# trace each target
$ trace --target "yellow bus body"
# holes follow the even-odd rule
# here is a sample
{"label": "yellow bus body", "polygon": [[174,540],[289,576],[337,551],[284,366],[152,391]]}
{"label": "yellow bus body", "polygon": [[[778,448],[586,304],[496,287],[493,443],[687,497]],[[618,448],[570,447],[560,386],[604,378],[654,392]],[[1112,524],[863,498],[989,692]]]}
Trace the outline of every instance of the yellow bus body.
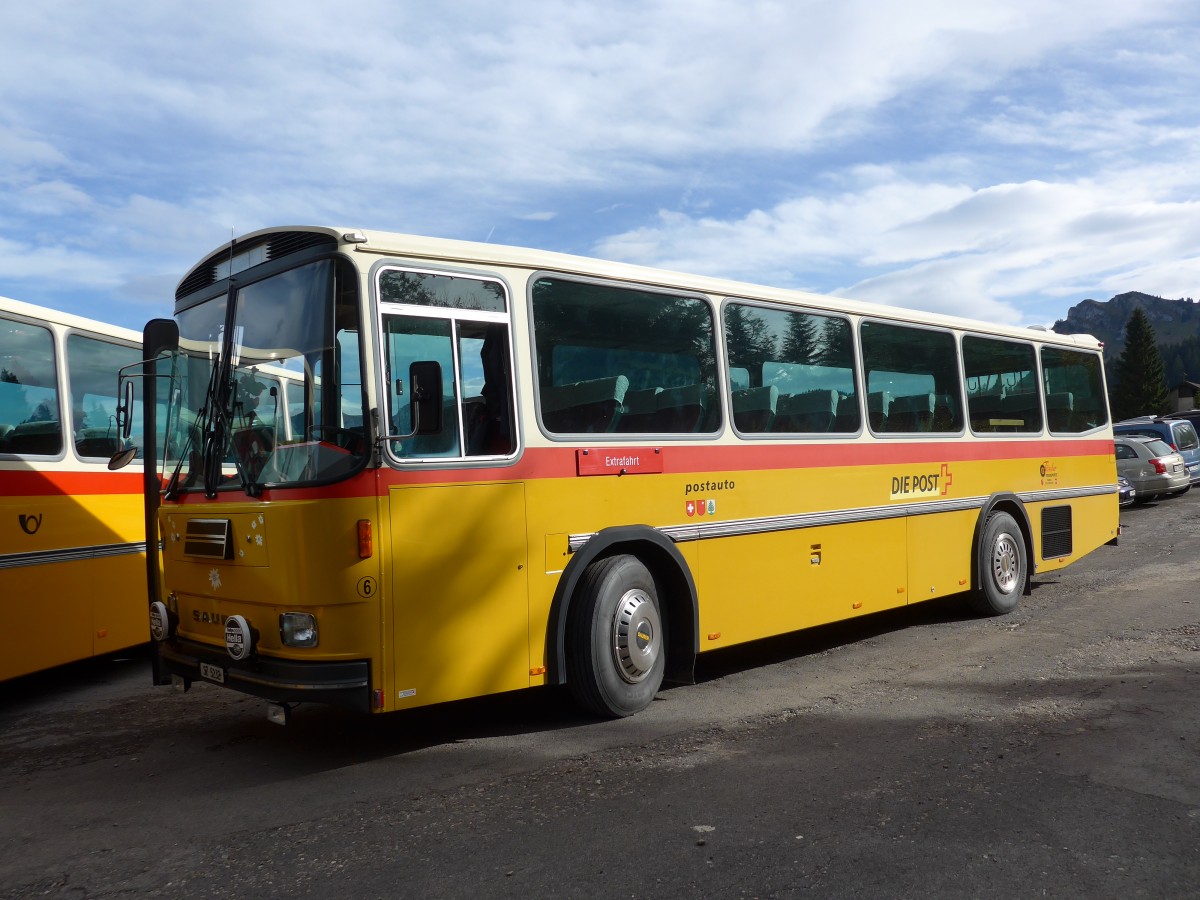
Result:
{"label": "yellow bus body", "polygon": [[[148,642],[143,474],[141,464],[121,472],[108,471],[107,457],[85,447],[81,429],[57,429],[57,447],[47,447],[36,438],[25,444],[11,436],[21,433],[20,422],[6,421],[8,408],[0,402],[0,612],[6,627],[0,630],[0,681]],[[92,347],[116,348],[124,361],[140,358],[140,334],[6,298],[0,298],[0,365],[13,379],[0,387],[14,391],[44,390],[42,397],[53,409],[54,423],[70,421],[61,400],[82,387],[82,376],[76,371],[72,380],[63,361],[72,359],[74,339],[88,341]],[[45,341],[33,349],[48,373],[45,385],[22,384],[20,368],[30,350],[14,343],[19,329],[39,335]],[[88,391],[116,392],[117,369],[86,373],[98,383],[88,385]]]}
{"label": "yellow bus body", "polygon": [[[201,653],[223,654],[229,617],[242,616],[255,628],[256,658],[281,664],[365,662],[360,709],[388,712],[563,681],[564,575],[574,559],[614,529],[637,528],[662,536],[680,559],[679,584],[694,583],[693,650],[703,652],[980,588],[979,537],[990,508],[1010,510],[1019,521],[1031,573],[1056,571],[1118,536],[1118,517],[1112,437],[1108,422],[1079,434],[982,435],[965,428],[955,435],[883,436],[865,426],[849,437],[739,435],[726,423],[708,436],[555,436],[540,425],[527,293],[537,272],[564,272],[617,283],[686,289],[716,306],[729,297],[831,311],[852,321],[884,319],[1017,342],[1081,348],[1099,356],[1096,342],[765,289],[547,254],[369,233],[338,247],[360,274],[363,316],[372,322],[379,313],[371,266],[435,266],[494,276],[510,288],[519,445],[508,457],[482,466],[373,464],[330,486],[267,488],[253,498],[231,487],[208,499],[196,490],[163,503],[158,514],[164,545],[164,592],[176,638],[194,649],[168,650],[184,682],[196,677]],[[188,552],[189,530],[198,519],[230,522],[229,553],[219,559]],[[210,678],[270,698],[274,674],[225,661]],[[313,614],[321,640],[314,648],[285,647],[276,623],[288,611]],[[645,454],[655,459],[650,469],[591,471],[588,454]],[[381,376],[368,372],[366,391],[374,408]],[[370,527],[370,554],[360,552],[360,521]],[[374,336],[365,342],[364,359],[375,359]]]}

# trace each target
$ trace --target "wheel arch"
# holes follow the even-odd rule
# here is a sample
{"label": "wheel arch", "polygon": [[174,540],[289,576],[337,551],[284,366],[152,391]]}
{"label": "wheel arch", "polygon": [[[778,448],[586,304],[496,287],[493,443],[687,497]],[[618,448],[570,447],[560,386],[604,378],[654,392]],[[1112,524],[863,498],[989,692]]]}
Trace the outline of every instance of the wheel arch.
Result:
{"label": "wheel arch", "polygon": [[1024,504],[1018,496],[1012,493],[1004,492],[991,495],[984,504],[977,519],[972,540],[971,569],[971,578],[972,590],[980,590],[982,586],[980,566],[980,545],[984,527],[989,517],[995,512],[1005,512],[1012,516],[1020,529],[1026,553],[1027,561],[1025,583],[1022,587],[1022,596],[1031,595],[1031,579],[1036,567],[1036,559],[1034,553],[1032,525]]}
{"label": "wheel arch", "polygon": [[690,569],[674,542],[655,528],[639,525],[611,527],[601,530],[571,556],[560,578],[552,600],[547,630],[547,684],[566,684],[566,631],[570,605],[584,571],[596,560],[620,554],[628,554],[640,560],[650,571],[659,590],[659,599],[666,609],[667,631],[667,655],[664,678],[669,681],[687,683],[694,682],[694,663],[699,650],[697,590]]}

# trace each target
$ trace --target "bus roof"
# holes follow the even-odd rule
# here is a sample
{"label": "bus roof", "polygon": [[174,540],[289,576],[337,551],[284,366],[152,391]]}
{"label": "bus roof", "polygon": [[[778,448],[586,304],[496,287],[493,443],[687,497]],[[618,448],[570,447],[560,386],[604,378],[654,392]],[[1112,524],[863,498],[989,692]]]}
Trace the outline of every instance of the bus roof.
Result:
{"label": "bus roof", "polygon": [[[475,242],[373,230],[306,225],[272,227],[258,230],[236,239],[237,247],[254,246],[272,234],[306,232],[331,237],[341,250],[446,263],[501,266],[623,281],[650,287],[683,289],[711,295],[763,300],[775,300],[858,315],[978,331],[1019,339],[1099,349],[1104,345],[1093,336],[1084,334],[1063,335],[1040,326],[1025,327],[1001,325],[984,321],[735,280],[679,272],[531,248]],[[201,268],[218,265],[222,257],[229,258],[229,244],[212,251],[179,282],[181,288]]]}
{"label": "bus roof", "polygon": [[140,332],[120,326],[68,313],[55,309],[9,298],[0,295],[0,312],[9,313],[40,322],[52,322],[65,327],[94,332],[135,342],[140,345],[142,336]]}

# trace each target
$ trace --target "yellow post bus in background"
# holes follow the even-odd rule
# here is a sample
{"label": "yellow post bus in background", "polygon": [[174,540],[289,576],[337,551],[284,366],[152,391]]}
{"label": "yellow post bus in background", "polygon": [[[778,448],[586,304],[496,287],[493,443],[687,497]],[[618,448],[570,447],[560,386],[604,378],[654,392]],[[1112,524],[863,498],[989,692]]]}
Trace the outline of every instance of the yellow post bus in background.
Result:
{"label": "yellow post bus in background", "polygon": [[[141,360],[142,334],[6,298],[0,298],[0,619],[0,680],[148,642],[146,582],[147,578],[142,469],[114,472],[106,464],[119,445],[115,418],[118,369]],[[135,384],[137,429],[131,438],[139,459],[142,454],[140,384]]]}
{"label": "yellow post bus in background", "polygon": [[170,435],[157,522],[164,540],[164,583],[150,613],[162,680],[211,682],[267,698],[279,720],[293,703],[312,699],[379,713],[564,681],[583,705],[601,715],[622,716],[644,709],[665,679],[688,682],[699,652],[958,593],[983,614],[1008,613],[1028,589],[1031,574],[1062,568],[1118,535],[1116,477],[1100,345],[1092,338],[1005,327],[789,291],[530,250],[334,228],[296,227],[255,232],[203,258],[178,285],[175,318],[179,350],[160,363],[171,375]]}

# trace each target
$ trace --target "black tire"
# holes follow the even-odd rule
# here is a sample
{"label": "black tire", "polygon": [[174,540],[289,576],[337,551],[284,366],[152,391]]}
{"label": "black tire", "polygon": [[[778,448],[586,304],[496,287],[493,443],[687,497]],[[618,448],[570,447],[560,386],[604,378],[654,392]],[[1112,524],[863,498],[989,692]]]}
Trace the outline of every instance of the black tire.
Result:
{"label": "black tire", "polygon": [[648,706],[662,685],[666,657],[666,626],[652,573],[636,558],[627,554],[594,561],[583,573],[569,608],[566,639],[568,684],[576,700],[585,708],[601,716],[616,718],[632,715]]}
{"label": "black tire", "polygon": [[971,596],[971,605],[979,614],[991,616],[1005,615],[1015,609],[1025,588],[1028,572],[1028,559],[1022,531],[1014,518],[1006,512],[993,512],[987,519],[982,530],[977,550],[979,589]]}

